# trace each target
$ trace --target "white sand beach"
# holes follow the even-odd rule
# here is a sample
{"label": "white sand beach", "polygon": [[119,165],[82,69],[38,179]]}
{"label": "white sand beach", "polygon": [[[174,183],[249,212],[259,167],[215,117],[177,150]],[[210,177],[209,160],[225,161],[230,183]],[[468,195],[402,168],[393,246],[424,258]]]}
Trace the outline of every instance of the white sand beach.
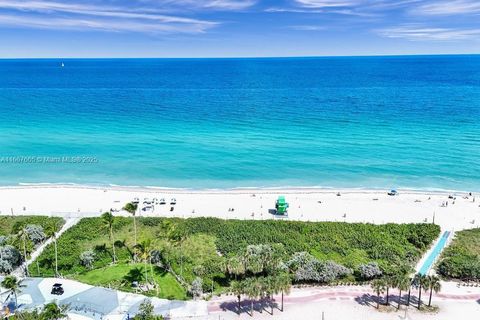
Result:
{"label": "white sand beach", "polygon": [[[0,188],[0,215],[46,215],[72,217],[96,216],[111,209],[118,210],[117,215],[127,215],[121,209],[123,205],[137,197],[141,204],[145,198],[165,199],[167,203],[163,205],[155,205],[153,209],[139,212],[140,216],[191,217],[215,217],[227,219],[283,219],[309,221],[331,221],[364,222],[379,224],[392,222],[399,223],[410,223],[430,222],[434,219],[443,229],[456,231],[480,226],[480,199],[465,192],[431,192],[400,190],[398,196],[388,196],[386,190],[373,190],[291,189],[286,190],[274,189],[203,190],[199,191],[168,189],[113,187],[107,188],[79,186],[20,186]],[[287,217],[274,216],[268,211],[274,209],[275,201],[279,195],[285,195],[290,206]],[[170,202],[172,198],[176,198],[176,204],[172,206]]]}

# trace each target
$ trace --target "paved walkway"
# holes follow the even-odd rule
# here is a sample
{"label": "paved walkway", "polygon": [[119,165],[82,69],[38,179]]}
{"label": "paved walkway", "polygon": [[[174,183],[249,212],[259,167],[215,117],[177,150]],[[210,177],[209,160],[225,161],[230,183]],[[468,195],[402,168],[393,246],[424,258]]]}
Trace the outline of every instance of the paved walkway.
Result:
{"label": "paved walkway", "polygon": [[[18,297],[19,310],[31,309],[56,300],[60,304],[66,304],[70,306],[69,313],[80,315],[88,319],[101,320],[123,320],[137,313],[139,306],[147,297],[142,295],[122,292],[99,287],[95,287],[71,280],[48,278],[29,278],[24,280],[23,284],[25,285]],[[175,319],[180,318],[199,318],[208,316],[207,305],[206,301],[175,301],[155,298],[151,298],[152,303],[156,314],[160,314]],[[59,296],[50,294],[53,283],[61,283],[65,291],[63,295]],[[0,295],[0,301],[4,302],[6,293]],[[13,308],[12,302],[8,305]]]}
{"label": "paved walkway", "polygon": [[[339,286],[337,287],[327,287],[301,288],[293,289],[290,295],[284,297],[284,302],[286,305],[297,304],[304,304],[321,301],[332,301],[353,300],[362,305],[375,304],[377,299],[370,286]],[[432,300],[436,300],[473,301],[480,301],[480,287],[457,287],[456,283],[450,282],[446,282],[441,284],[444,289],[444,293],[434,294]],[[212,299],[208,304],[209,313],[217,313],[225,311],[229,311],[236,312],[238,307],[236,297],[234,296],[223,296]],[[398,301],[398,290],[394,289],[390,289],[389,294],[390,301],[395,305]],[[270,306],[270,302],[264,301],[265,302],[254,301],[254,309],[260,309],[266,305]],[[418,301],[417,298],[418,291],[412,289],[411,296],[411,303],[414,304]],[[242,308],[250,308],[250,300],[242,296]],[[274,297],[274,306],[279,306],[282,298],[278,295]],[[407,292],[402,292],[402,303],[406,303],[407,297]],[[427,302],[429,293],[423,293],[422,301]],[[384,294],[381,299],[385,298]]]}

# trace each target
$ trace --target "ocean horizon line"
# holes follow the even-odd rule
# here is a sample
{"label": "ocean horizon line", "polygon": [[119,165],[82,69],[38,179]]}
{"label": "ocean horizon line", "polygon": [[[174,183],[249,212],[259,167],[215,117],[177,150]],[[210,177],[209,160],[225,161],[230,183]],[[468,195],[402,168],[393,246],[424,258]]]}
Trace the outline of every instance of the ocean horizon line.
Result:
{"label": "ocean horizon line", "polygon": [[187,56],[183,57],[133,57],[110,57],[106,56],[90,57],[0,57],[0,61],[3,60],[214,60],[212,59],[221,60],[252,59],[299,59],[344,58],[362,58],[401,57],[441,57],[464,56],[480,56],[480,53],[434,53],[430,54],[376,54],[354,55],[311,55],[289,56],[219,56],[191,57]]}

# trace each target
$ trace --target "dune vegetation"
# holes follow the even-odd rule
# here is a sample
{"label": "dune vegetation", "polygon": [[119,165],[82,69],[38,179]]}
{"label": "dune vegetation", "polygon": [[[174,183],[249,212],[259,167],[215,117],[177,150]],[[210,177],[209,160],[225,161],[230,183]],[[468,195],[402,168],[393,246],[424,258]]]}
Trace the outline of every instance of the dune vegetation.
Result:
{"label": "dune vegetation", "polygon": [[[440,233],[439,226],[431,224],[391,224],[381,225],[333,222],[310,222],[263,220],[225,220],[214,218],[167,218],[115,217],[107,213],[100,217],[83,219],[58,239],[58,270],[61,275],[95,285],[108,286],[128,291],[141,291],[146,294],[169,298],[182,299],[199,296],[205,293],[232,290],[246,294],[246,285],[264,288],[266,295],[274,286],[276,291],[286,289],[293,283],[334,283],[340,281],[354,282],[373,279],[384,274],[394,274],[399,268],[410,269]],[[54,250],[50,245],[37,260],[38,276],[53,275],[55,269]],[[263,283],[263,287],[258,284],[251,284],[255,280]],[[175,290],[166,290],[168,286],[174,286]]]}
{"label": "dune vegetation", "polygon": [[5,274],[9,273],[19,266],[28,258],[33,250],[46,240],[58,232],[64,223],[63,218],[40,216],[0,216],[0,274]]}
{"label": "dune vegetation", "polygon": [[444,251],[437,265],[437,270],[443,277],[464,280],[480,280],[480,228],[465,230],[457,232],[453,241]]}

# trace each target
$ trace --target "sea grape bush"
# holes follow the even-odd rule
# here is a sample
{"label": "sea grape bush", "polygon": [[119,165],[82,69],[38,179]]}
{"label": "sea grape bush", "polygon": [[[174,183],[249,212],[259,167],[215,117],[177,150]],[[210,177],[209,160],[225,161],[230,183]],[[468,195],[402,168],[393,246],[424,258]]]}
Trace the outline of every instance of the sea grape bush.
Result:
{"label": "sea grape bush", "polygon": [[295,281],[300,282],[314,282],[327,283],[346,276],[352,273],[352,270],[347,268],[332,261],[320,261],[310,254],[306,252],[300,252],[294,254],[291,259],[287,262],[287,266],[293,273]]}
{"label": "sea grape bush", "polygon": [[29,238],[34,244],[38,244],[44,241],[46,237],[43,227],[40,225],[30,224],[25,227],[26,233],[27,233]]}
{"label": "sea grape bush", "polygon": [[376,278],[381,276],[383,273],[378,264],[379,263],[374,262],[370,262],[366,264],[361,264],[359,267],[359,272],[362,279],[368,280]]}
{"label": "sea grape bush", "polygon": [[93,268],[93,264],[95,260],[95,252],[92,250],[88,250],[83,252],[80,254],[80,261],[82,265],[89,269],[91,269]]}
{"label": "sea grape bush", "polygon": [[196,277],[193,281],[191,285],[190,290],[191,295],[195,298],[202,296],[203,292],[203,282],[201,278],[200,277]]}
{"label": "sea grape bush", "polygon": [[22,263],[22,259],[19,251],[14,247],[10,245],[6,245],[1,247],[0,248],[0,274],[7,274],[11,272],[16,268]]}

